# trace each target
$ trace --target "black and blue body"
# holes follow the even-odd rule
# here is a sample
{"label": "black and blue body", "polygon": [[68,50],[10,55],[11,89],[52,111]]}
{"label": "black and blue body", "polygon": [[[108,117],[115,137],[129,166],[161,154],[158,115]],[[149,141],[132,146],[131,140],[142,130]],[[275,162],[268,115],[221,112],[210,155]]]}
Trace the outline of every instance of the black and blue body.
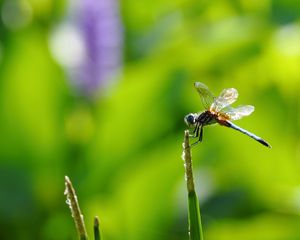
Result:
{"label": "black and blue body", "polygon": [[203,135],[203,127],[207,125],[210,125],[218,123],[223,126],[225,126],[236,130],[252,138],[267,147],[271,148],[271,147],[265,140],[250,132],[234,124],[220,115],[212,113],[212,112],[207,110],[199,114],[195,113],[191,113],[187,115],[184,119],[187,125],[191,127],[192,125],[194,128],[193,133],[191,136],[199,139],[194,143],[192,144],[194,145],[202,141]]}

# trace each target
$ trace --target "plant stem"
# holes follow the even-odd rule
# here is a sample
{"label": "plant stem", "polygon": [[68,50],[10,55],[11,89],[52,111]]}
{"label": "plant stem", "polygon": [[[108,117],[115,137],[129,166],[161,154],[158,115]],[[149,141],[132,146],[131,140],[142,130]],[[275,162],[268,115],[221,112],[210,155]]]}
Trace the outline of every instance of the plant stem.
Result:
{"label": "plant stem", "polygon": [[198,199],[197,195],[195,191],[194,180],[193,176],[192,161],[189,140],[189,132],[187,129],[184,134],[183,150],[183,154],[182,157],[184,161],[185,171],[185,177],[187,185],[188,197],[188,207],[189,229],[189,239],[192,240],[203,240],[203,237],[201,221],[200,208]]}
{"label": "plant stem", "polygon": [[71,210],[72,218],[73,216],[74,220],[78,235],[80,240],[87,240],[88,238],[83,218],[83,216],[80,209],[76,194],[71,182],[68,176],[65,176],[65,185],[66,187],[64,195],[65,194],[67,198],[67,201],[66,201],[69,206]]}
{"label": "plant stem", "polygon": [[101,240],[101,236],[99,228],[99,220],[97,216],[95,216],[94,221],[94,240]]}

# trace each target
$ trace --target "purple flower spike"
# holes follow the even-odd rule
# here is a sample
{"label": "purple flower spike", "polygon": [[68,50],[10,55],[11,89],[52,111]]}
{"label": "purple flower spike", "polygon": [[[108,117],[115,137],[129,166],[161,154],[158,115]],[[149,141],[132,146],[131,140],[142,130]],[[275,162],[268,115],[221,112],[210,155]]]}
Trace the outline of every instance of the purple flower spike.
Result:
{"label": "purple flower spike", "polygon": [[70,12],[65,22],[57,26],[54,30],[50,38],[50,48],[54,57],[60,63],[65,67],[68,72],[71,79],[71,84],[77,88],[79,94],[92,97],[101,89],[108,85],[112,85],[113,77],[120,72],[122,65],[122,52],[123,34],[120,17],[118,4],[118,0],[80,0],[70,2]]}
{"label": "purple flower spike", "polygon": [[86,58],[79,70],[78,82],[80,89],[89,95],[101,87],[108,84],[112,79],[112,78],[121,67],[122,51],[122,27],[121,27],[119,11],[118,0],[82,0],[80,2],[78,15],[79,24],[85,45]]}

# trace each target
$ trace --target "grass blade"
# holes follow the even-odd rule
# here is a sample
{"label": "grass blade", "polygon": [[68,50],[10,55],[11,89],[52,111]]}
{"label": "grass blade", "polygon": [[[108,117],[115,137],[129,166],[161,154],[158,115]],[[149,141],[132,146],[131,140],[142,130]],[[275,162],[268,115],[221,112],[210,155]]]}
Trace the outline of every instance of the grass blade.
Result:
{"label": "grass blade", "polygon": [[70,177],[65,176],[65,186],[66,186],[64,194],[66,195],[67,199],[66,203],[69,205],[73,219],[74,219],[75,224],[78,234],[80,240],[87,240],[88,238],[83,218],[79,205],[75,191],[69,178]]}
{"label": "grass blade", "polygon": [[101,236],[99,228],[99,220],[97,216],[94,218],[94,240],[101,240]]}
{"label": "grass blade", "polygon": [[183,157],[185,168],[185,176],[187,185],[188,197],[188,207],[189,229],[189,239],[192,240],[203,240],[203,236],[202,229],[201,219],[199,203],[197,195],[195,191],[193,175],[192,162],[190,147],[189,140],[189,132],[187,129],[184,136],[183,151],[182,159]]}
{"label": "grass blade", "polygon": [[198,199],[196,194],[195,191],[188,193],[188,204],[189,210],[188,208],[189,222],[189,231],[190,239],[193,240],[203,240],[202,226],[201,223],[200,209]]}

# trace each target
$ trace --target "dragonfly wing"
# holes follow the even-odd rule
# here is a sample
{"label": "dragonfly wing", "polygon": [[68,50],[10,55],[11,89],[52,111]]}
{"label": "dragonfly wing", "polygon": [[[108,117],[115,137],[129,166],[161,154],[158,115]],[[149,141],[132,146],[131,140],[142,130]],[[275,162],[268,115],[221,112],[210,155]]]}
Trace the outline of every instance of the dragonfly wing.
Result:
{"label": "dragonfly wing", "polygon": [[248,105],[244,105],[246,106],[240,106],[236,108],[230,107],[228,107],[222,110],[221,112],[227,117],[231,120],[238,120],[245,116],[247,116],[251,114],[254,110],[255,109],[254,106]]}
{"label": "dragonfly wing", "polygon": [[238,92],[237,90],[233,88],[228,88],[230,89],[224,89],[221,93],[215,100],[212,104],[210,108],[210,110],[215,111],[213,112],[218,112],[222,110],[224,108],[228,106],[236,101],[238,97]]}
{"label": "dragonfly wing", "polygon": [[204,108],[208,110],[211,106],[214,101],[215,101],[215,97],[214,96],[210,91],[207,86],[200,82],[195,82],[194,85],[196,89],[200,96],[202,104],[203,104]]}

